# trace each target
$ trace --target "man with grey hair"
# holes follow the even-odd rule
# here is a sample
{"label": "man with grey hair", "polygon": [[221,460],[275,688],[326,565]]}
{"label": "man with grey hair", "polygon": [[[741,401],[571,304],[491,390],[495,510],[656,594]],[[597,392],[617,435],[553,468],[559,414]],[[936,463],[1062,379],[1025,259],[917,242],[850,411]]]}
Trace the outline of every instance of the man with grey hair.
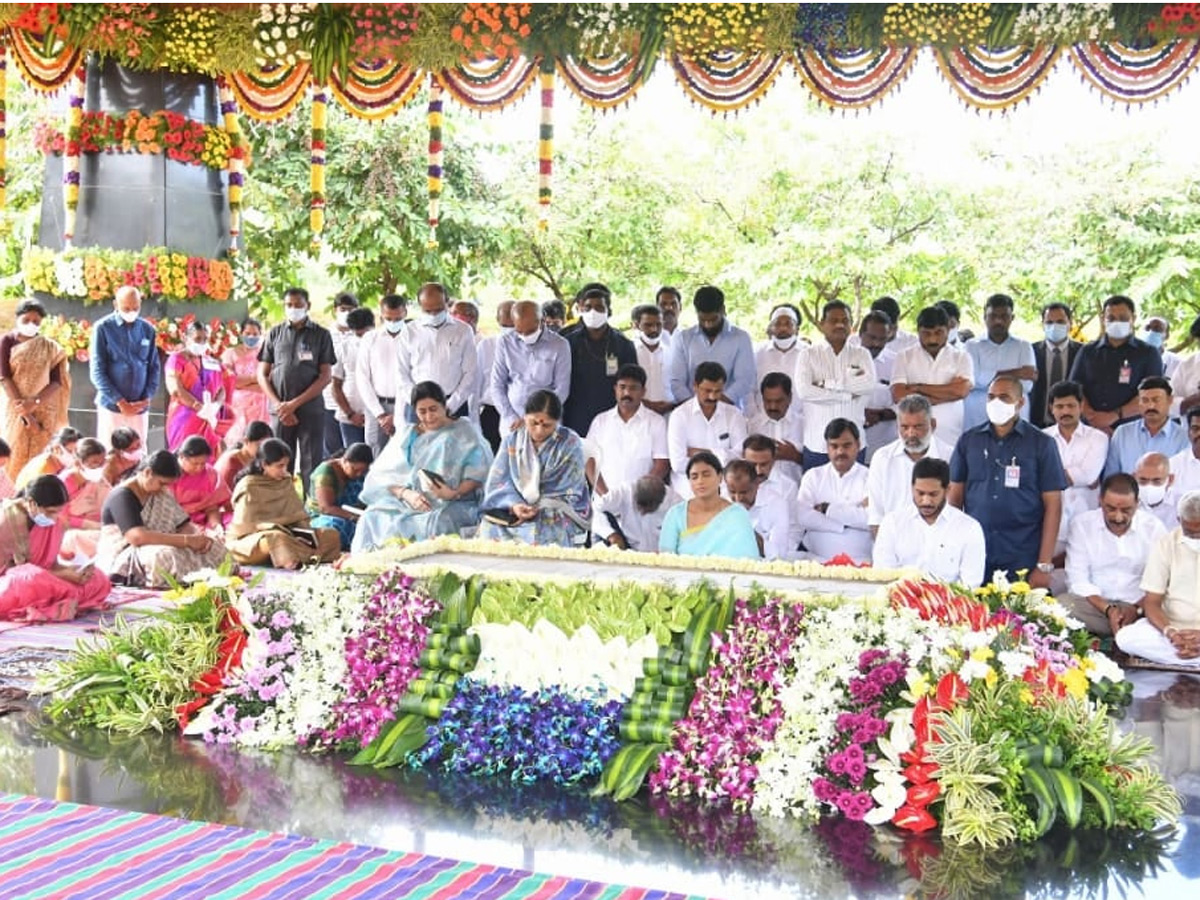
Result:
{"label": "man with grey hair", "polygon": [[868,475],[868,524],[874,536],[885,515],[898,509],[905,509],[914,502],[911,484],[913,467],[918,460],[926,458],[949,460],[953,450],[934,435],[937,425],[930,400],[925,395],[913,393],[904,397],[897,405],[897,425],[899,437],[879,449],[871,459]]}
{"label": "man with grey hair", "polygon": [[89,376],[96,389],[96,434],[107,441],[112,432],[119,427],[133,428],[145,445],[148,429],[149,407],[158,389],[162,370],[153,326],[141,316],[142,296],[136,287],[125,285],[116,290],[113,302],[114,312],[97,321],[92,331],[89,362]]}
{"label": "man with grey hair", "polygon": [[656,553],[663,521],[668,510],[681,500],[661,479],[654,475],[646,475],[633,482],[628,482],[613,488],[603,495],[596,495],[593,501],[593,535],[596,540],[606,542],[609,546]]}
{"label": "man with grey hair", "polygon": [[538,390],[550,390],[564,404],[570,395],[571,365],[571,349],[565,338],[543,327],[540,304],[530,301],[519,301],[513,307],[514,331],[502,334],[497,341],[490,377],[491,395],[499,414],[501,434],[514,430],[523,423],[522,412],[529,397]]}
{"label": "man with grey hair", "polygon": [[1115,638],[1117,646],[1125,652],[1162,665],[1200,669],[1200,491],[1192,491],[1185,494],[1177,504],[1179,526],[1158,539],[1151,551],[1142,577],[1141,588],[1145,592],[1142,602],[1145,617],[1118,630]]}

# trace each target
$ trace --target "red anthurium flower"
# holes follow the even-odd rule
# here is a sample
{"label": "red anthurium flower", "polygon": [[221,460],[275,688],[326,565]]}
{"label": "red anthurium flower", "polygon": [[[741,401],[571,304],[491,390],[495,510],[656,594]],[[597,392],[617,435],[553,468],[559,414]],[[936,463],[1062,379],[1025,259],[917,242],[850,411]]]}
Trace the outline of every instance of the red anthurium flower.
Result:
{"label": "red anthurium flower", "polygon": [[[938,781],[929,780],[909,787],[907,791],[907,805],[917,808],[923,809],[939,797],[940,793],[940,785]],[[930,767],[936,769],[931,763]]]}
{"label": "red anthurium flower", "polygon": [[952,672],[945,675],[939,680],[936,692],[937,705],[944,710],[950,710],[959,702],[968,698],[968,688],[966,684],[957,673]]}
{"label": "red anthurium flower", "polygon": [[[929,783],[938,770],[938,766],[934,763],[924,762],[926,763],[913,763],[901,771],[905,778],[915,786],[922,786]],[[912,803],[911,792],[909,798],[909,802]]]}
{"label": "red anthurium flower", "polygon": [[936,827],[937,821],[931,814],[924,809],[919,809],[905,803],[898,809],[891,822],[898,827],[918,834]]}

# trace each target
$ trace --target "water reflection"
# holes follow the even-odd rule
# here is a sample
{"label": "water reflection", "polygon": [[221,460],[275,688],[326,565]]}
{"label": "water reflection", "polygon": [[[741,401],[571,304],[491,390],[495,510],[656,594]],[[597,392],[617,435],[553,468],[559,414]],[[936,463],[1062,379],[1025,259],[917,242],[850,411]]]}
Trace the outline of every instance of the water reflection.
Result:
{"label": "water reflection", "polygon": [[0,719],[0,790],[354,842],[615,882],[734,898],[873,896],[982,897],[1058,897],[1104,895],[1194,896],[1200,883],[1200,679],[1141,671],[1133,674],[1138,693],[1126,722],[1155,740],[1164,770],[1183,795],[1186,815],[1179,831],[1144,836],[1056,831],[1040,842],[990,851],[942,845],[930,837],[907,837],[838,819],[805,829],[789,821],[756,818],[721,808],[656,798],[621,804],[561,789],[396,770],[378,772],[349,767],[342,758],[295,753],[255,754],[170,738],[119,739],[98,732],[66,733],[31,717],[9,716]]}

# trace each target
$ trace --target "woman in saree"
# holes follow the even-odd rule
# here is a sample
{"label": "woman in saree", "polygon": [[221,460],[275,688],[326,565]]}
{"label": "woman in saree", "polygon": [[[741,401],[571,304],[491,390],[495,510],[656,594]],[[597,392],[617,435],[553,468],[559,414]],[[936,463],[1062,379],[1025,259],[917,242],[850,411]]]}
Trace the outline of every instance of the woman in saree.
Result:
{"label": "woman in saree", "polygon": [[233,494],[233,517],[228,532],[231,537],[229,545],[236,562],[253,565],[268,565],[285,569],[297,569],[306,564],[333,561],[341,555],[341,541],[336,529],[310,528],[309,516],[298,494],[290,472],[291,450],[282,440],[271,438],[262,443],[257,457],[247,473],[237,482]]}
{"label": "woman in saree", "polygon": [[45,449],[55,431],[66,425],[70,391],[70,380],[66,353],[57,343],[39,334],[46,311],[40,302],[26,299],[17,306],[15,330],[0,337],[0,433],[11,447],[7,473],[15,480],[27,462]]}
{"label": "woman in saree", "polygon": [[38,477],[45,475],[58,475],[74,463],[74,455],[77,445],[84,437],[79,430],[70,426],[64,426],[54,435],[49,445],[35,456],[29,459],[16,475],[14,482],[15,487],[18,491]]}
{"label": "woman in saree", "polygon": [[760,558],[754,528],[748,512],[741,504],[731,502],[721,497],[722,463],[711,451],[699,451],[690,458],[685,469],[693,497],[674,506],[665,515],[660,535],[659,552],[695,556],[719,556],[737,558]]}
{"label": "woman in saree", "polygon": [[211,447],[219,447],[233,422],[232,413],[226,405],[225,375],[220,362],[210,355],[207,328],[202,321],[194,321],[186,330],[184,349],[170,354],[165,365],[165,381],[169,397],[166,426],[167,449],[177,450],[188,437],[195,435],[205,438]]}
{"label": "woman in saree", "polygon": [[7,467],[11,454],[11,449],[4,439],[0,437],[0,501],[10,499],[13,497],[16,491],[14,484],[7,471]]}
{"label": "woman in saree", "polygon": [[582,543],[590,529],[590,505],[582,440],[570,429],[561,425],[562,403],[552,391],[541,390],[532,394],[527,401],[521,426],[504,436],[499,451],[488,475],[482,507],[481,537],[543,545],[571,546]]}
{"label": "woman in saree", "polygon": [[449,417],[444,392],[436,382],[426,381],[415,385],[408,399],[418,421],[405,426],[389,440],[367,477],[359,501],[367,509],[359,520],[352,548],[355,552],[377,548],[391,538],[420,540],[443,534],[455,534],[478,525],[481,489],[493,460],[490,447],[474,425],[467,420]]}
{"label": "woman in saree", "polygon": [[140,434],[131,428],[119,427],[112,431],[110,438],[110,446],[105,463],[105,480],[111,485],[117,485],[133,475],[144,454]]}
{"label": "woman in saree", "polygon": [[77,567],[60,564],[59,557],[64,529],[60,519],[68,501],[66,488],[56,476],[48,475],[34,480],[15,498],[0,503],[0,619],[20,621],[61,621],[73,618],[82,611],[101,607],[112,589],[107,575],[91,566]]}
{"label": "woman in saree", "polygon": [[364,443],[353,443],[337,458],[324,461],[314,470],[310,478],[310,488],[306,508],[311,516],[311,526],[315,528],[332,528],[339,533],[342,551],[350,550],[359,516],[360,493],[374,457],[371,447]]}
{"label": "woman in saree", "polygon": [[140,587],[162,588],[201,569],[218,568],[227,558],[226,548],[221,540],[200,531],[175,499],[171,487],[183,475],[178,459],[170,451],[160,450],[145,458],[134,476],[117,487],[110,493],[103,506],[101,536],[97,552],[97,566],[108,573],[113,582]]}
{"label": "woman in saree", "polygon": [[62,543],[62,556],[67,557],[82,556],[90,559],[95,556],[100,535],[103,504],[111,490],[111,486],[105,479],[105,447],[95,438],[84,438],[77,444],[74,464],[58,475],[67,490],[69,500],[63,516],[67,528]]}
{"label": "woman in saree", "polygon": [[212,456],[212,448],[204,438],[198,435],[193,435],[185,440],[178,450],[177,455],[182,473],[172,486],[174,497],[196,526],[203,530],[213,532],[221,530],[230,508],[231,492],[210,463]]}
{"label": "woman in saree", "polygon": [[[239,343],[229,347],[220,358],[225,371],[227,383],[232,382],[232,400],[233,422],[226,436],[226,443],[231,446],[246,439],[245,435],[250,423],[267,421],[269,414],[266,397],[257,381],[258,351],[262,338],[262,327],[260,322],[253,318],[247,318],[241,323]],[[253,461],[253,456],[245,465]]]}
{"label": "woman in saree", "polygon": [[254,420],[247,425],[239,441],[224,452],[214,465],[217,474],[231,494],[238,478],[254,461],[262,441],[274,436],[270,426],[264,421]]}

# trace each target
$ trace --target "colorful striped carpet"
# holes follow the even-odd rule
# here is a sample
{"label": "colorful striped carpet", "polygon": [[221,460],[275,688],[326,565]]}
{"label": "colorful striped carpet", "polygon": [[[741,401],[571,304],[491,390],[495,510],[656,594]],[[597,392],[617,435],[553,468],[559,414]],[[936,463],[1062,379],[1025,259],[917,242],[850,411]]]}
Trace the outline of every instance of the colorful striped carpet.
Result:
{"label": "colorful striped carpet", "polygon": [[354,898],[388,898],[392,900],[448,900],[455,898],[486,900],[691,900],[680,894],[614,885],[343,843],[338,843],[6,794],[0,796],[0,898],[87,898],[91,900],[184,900],[257,900],[350,900]]}

